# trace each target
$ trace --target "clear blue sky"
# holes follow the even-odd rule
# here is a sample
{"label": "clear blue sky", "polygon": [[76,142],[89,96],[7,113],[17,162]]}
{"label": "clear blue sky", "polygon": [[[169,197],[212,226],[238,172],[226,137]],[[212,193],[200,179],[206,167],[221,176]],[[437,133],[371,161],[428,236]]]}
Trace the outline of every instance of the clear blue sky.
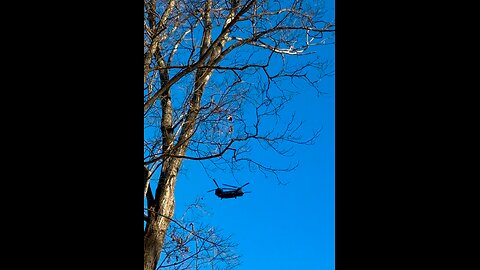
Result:
{"label": "clear blue sky", "polygon": [[[335,217],[334,194],[334,154],[334,89],[333,78],[329,78],[323,89],[329,94],[317,97],[314,91],[301,95],[292,103],[292,107],[296,112],[298,117],[304,120],[305,127],[323,127],[322,132],[315,145],[297,147],[295,157],[301,165],[294,171],[282,175],[282,180],[290,182],[286,185],[279,185],[274,177],[265,178],[259,174],[254,180],[248,177],[239,183],[251,182],[243,189],[252,192],[240,198],[219,200],[213,193],[205,193],[210,189],[215,188],[214,183],[208,178],[198,178],[204,172],[193,161],[186,161],[183,172],[179,177],[176,189],[176,213],[182,214],[185,204],[190,203],[197,197],[204,197],[203,202],[210,213],[209,223],[223,230],[223,234],[233,234],[233,242],[238,242],[237,252],[242,255],[242,265],[237,269],[307,269],[334,270],[334,221]],[[236,185],[235,180],[227,176],[223,179],[217,172],[217,182]],[[261,157],[273,161],[279,157],[273,155]]]}
{"label": "clear blue sky", "polygon": [[[187,205],[193,202],[196,198],[203,197],[203,203],[210,214],[205,217],[208,223],[222,230],[223,235],[232,235],[232,241],[239,244],[235,251],[242,256],[240,270],[265,269],[285,270],[289,269],[334,270],[335,250],[335,95],[334,76],[323,78],[321,90],[327,94],[318,96],[316,91],[307,89],[290,103],[287,111],[296,113],[296,118],[304,122],[302,131],[307,137],[313,129],[323,129],[314,146],[295,146],[295,155],[292,160],[299,161],[300,166],[292,172],[281,174],[281,180],[289,183],[281,186],[274,177],[266,178],[259,173],[254,175],[243,172],[237,174],[238,184],[229,174],[215,173],[214,176],[219,184],[224,183],[235,185],[250,182],[243,190],[253,192],[239,198],[221,200],[213,194],[205,191],[215,188],[214,183],[205,174],[198,162],[186,160],[179,175],[176,190],[176,214],[181,215]],[[317,50],[327,58],[334,62],[334,45],[330,45]],[[285,162],[285,158],[281,158],[274,154],[266,154],[260,158],[274,164]],[[333,18],[334,0],[327,0],[326,7],[329,11],[326,17]]]}

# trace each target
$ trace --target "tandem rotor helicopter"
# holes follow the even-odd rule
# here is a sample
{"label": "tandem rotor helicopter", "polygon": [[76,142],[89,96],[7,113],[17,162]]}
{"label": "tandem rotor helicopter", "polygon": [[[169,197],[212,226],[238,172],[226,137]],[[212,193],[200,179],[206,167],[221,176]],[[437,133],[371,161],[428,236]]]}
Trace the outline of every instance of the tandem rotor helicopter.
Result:
{"label": "tandem rotor helicopter", "polygon": [[216,179],[212,179],[217,187],[216,189],[213,189],[206,192],[210,192],[215,191],[215,195],[219,197],[221,199],[234,198],[243,196],[245,193],[249,193],[251,192],[246,192],[241,189],[250,183],[247,183],[239,187],[234,186],[226,184],[222,184],[228,187],[220,188],[215,180]]}

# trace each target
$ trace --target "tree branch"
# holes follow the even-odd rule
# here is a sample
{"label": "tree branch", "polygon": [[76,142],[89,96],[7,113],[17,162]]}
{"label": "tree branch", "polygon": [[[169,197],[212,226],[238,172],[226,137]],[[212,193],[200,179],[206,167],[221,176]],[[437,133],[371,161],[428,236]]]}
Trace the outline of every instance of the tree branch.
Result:
{"label": "tree branch", "polygon": [[[221,42],[223,37],[236,22],[237,22],[241,15],[248,11],[256,0],[250,0],[237,14],[232,20],[232,21],[225,26],[222,30],[218,37],[204,53],[204,54],[199,57],[198,61],[193,64],[187,68],[178,73],[159,89],[156,94],[146,101],[144,105],[144,113],[153,105],[154,101],[160,97],[167,89],[182,78],[187,74],[194,70],[202,64],[207,58],[213,50]],[[147,70],[149,66],[144,66],[145,70]]]}
{"label": "tree branch", "polygon": [[222,247],[222,246],[203,237],[197,234],[196,232],[189,229],[185,226],[176,220],[167,216],[163,215],[159,212],[155,212],[155,211],[144,208],[144,210],[146,210],[153,214],[160,216],[169,220],[174,223],[182,229],[188,232],[202,240],[211,244],[216,245]]}

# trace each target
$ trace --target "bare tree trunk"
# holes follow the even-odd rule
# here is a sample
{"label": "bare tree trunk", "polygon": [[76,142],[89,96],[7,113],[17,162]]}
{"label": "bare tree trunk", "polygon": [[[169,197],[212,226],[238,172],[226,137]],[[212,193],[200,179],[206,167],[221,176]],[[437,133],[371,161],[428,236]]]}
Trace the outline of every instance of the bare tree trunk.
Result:
{"label": "bare tree trunk", "polygon": [[162,250],[167,230],[174,213],[175,202],[174,197],[174,192],[177,176],[177,174],[181,164],[181,159],[175,158],[168,158],[163,165],[159,183],[156,190],[155,200],[156,200],[155,206],[150,213],[147,223],[144,236],[144,270],[155,270],[158,262],[160,258],[160,254]]}
{"label": "bare tree trunk", "polygon": [[[180,168],[182,160],[181,158],[167,157],[164,161],[160,178],[156,191],[155,198],[155,207],[153,211],[149,216],[144,237],[144,270],[155,270],[157,264],[160,258],[160,254],[162,250],[166,233],[174,212],[174,190],[176,182],[177,174]],[[172,152],[177,156],[183,156],[185,153],[191,138],[194,132],[200,108],[201,97],[213,71],[212,69],[206,70],[202,69],[197,72],[195,82],[195,88],[193,96],[190,103],[190,108],[187,114],[185,123],[183,124],[181,133],[178,142],[172,151],[173,143],[173,128],[172,130],[170,91],[166,91],[162,100],[162,107],[163,113],[162,122],[163,148],[164,152]]]}
{"label": "bare tree trunk", "polygon": [[[149,223],[147,225],[146,232],[144,238],[144,270],[152,270],[156,269],[156,266],[160,257],[160,253],[162,249],[164,241],[165,234],[169,224],[169,220],[165,218],[157,216],[156,218],[151,218]],[[173,206],[169,209],[173,212]]]}

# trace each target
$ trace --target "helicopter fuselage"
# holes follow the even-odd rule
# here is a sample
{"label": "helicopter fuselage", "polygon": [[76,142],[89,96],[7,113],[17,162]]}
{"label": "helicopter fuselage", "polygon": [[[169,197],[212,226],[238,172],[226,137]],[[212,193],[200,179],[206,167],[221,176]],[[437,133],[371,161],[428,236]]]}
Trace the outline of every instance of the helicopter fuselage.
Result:
{"label": "helicopter fuselage", "polygon": [[244,195],[244,193],[242,190],[238,190],[224,191],[220,188],[215,190],[215,195],[222,199],[227,198],[233,198],[240,197]]}
{"label": "helicopter fuselage", "polygon": [[215,195],[220,198],[223,199],[240,197],[244,195],[246,193],[250,193],[248,192],[249,191],[245,192],[241,189],[250,183],[247,183],[241,186],[234,186],[226,184],[222,184],[229,187],[221,188],[220,188],[218,184],[215,180],[216,179],[212,179],[217,187],[216,189],[213,189],[206,192],[210,192],[215,191]]}

